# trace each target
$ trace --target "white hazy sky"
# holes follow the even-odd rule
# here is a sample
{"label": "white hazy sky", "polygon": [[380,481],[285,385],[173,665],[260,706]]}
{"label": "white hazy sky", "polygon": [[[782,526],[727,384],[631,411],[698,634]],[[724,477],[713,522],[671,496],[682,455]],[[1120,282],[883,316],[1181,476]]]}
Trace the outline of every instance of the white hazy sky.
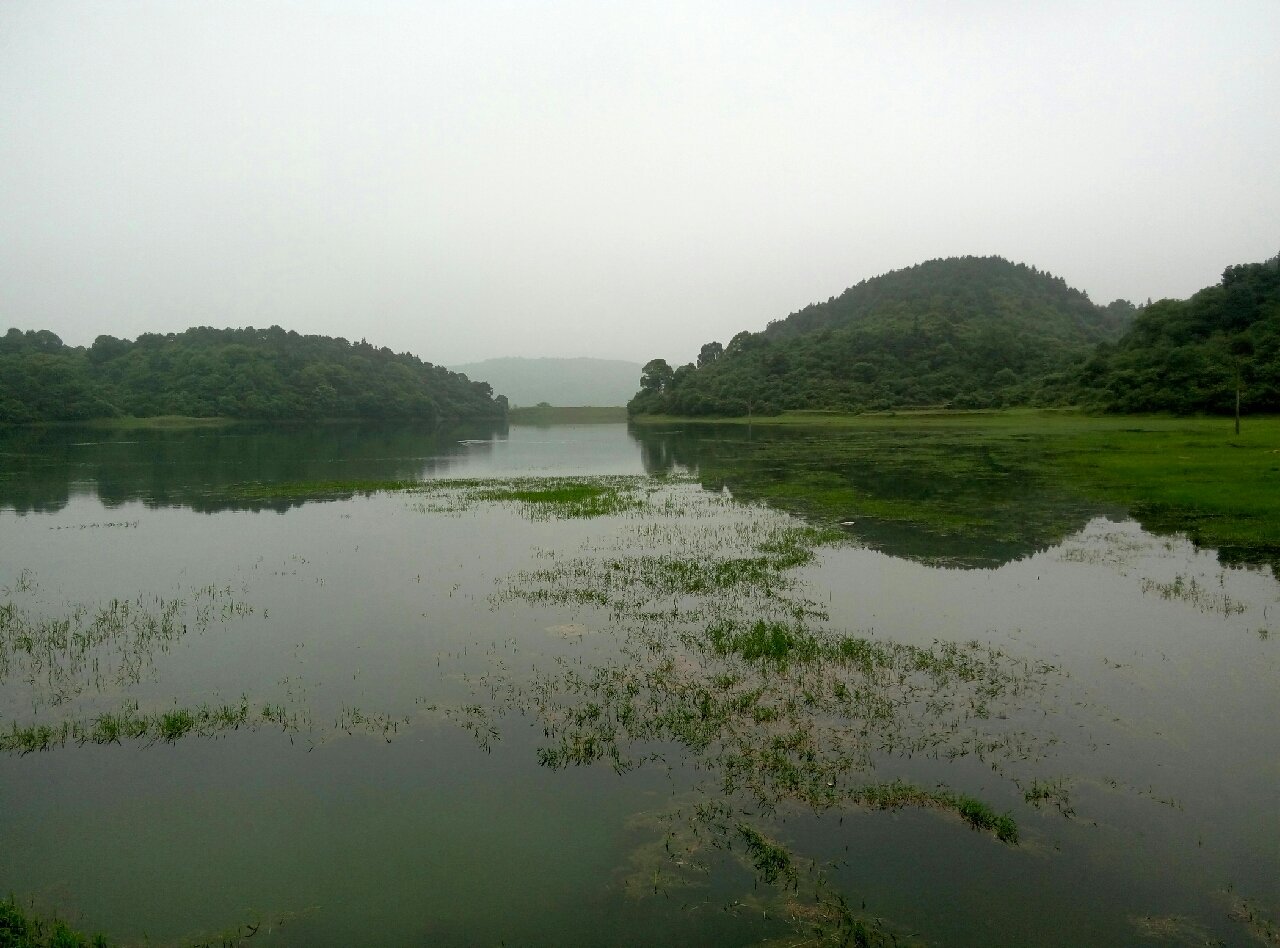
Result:
{"label": "white hazy sky", "polygon": [[203,325],[260,325],[360,338],[444,364],[508,355],[691,359],[700,345],[765,323],[879,273],[940,256],[998,254],[1051,270],[1099,301],[1189,296],[1234,263],[1260,260],[1280,251],[1280,2],[732,2],[244,2],[3,0],[0,4],[0,327],[50,328],[72,344]]}

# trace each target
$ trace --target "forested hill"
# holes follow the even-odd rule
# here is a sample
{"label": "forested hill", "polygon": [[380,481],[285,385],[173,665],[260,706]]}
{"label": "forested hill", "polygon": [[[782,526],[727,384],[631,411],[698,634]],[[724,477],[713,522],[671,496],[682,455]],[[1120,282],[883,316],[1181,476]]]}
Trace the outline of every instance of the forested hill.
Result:
{"label": "forested hill", "polygon": [[278,327],[230,329],[200,327],[173,334],[143,334],[133,341],[100,335],[91,347],[69,347],[51,332],[10,329],[0,340],[0,423],[77,420],[101,417],[172,415],[268,419],[345,418],[412,418],[430,421],[505,417],[506,399],[494,397],[490,386],[425,362],[412,355],[345,339],[288,332]]}
{"label": "forested hill", "polygon": [[1115,345],[1101,345],[1064,387],[1063,399],[1112,411],[1154,411],[1232,413],[1238,390],[1243,411],[1280,412],[1280,255],[1265,262],[1227,267],[1219,284],[1203,289],[1185,301],[1165,300],[1143,307],[1130,331]]}
{"label": "forested hill", "polygon": [[513,357],[489,359],[475,364],[451,366],[452,370],[489,381],[495,391],[506,395],[513,406],[530,407],[544,401],[555,406],[623,406],[634,392],[641,370],[640,363],[590,358],[527,358]]}
{"label": "forested hill", "polygon": [[795,409],[857,410],[923,406],[970,408],[1027,403],[1037,398],[1047,378],[1062,372],[1101,341],[1119,337],[1137,311],[1123,300],[1102,308],[1052,274],[997,257],[965,257],[934,260],[867,280],[824,303],[811,305],[755,333],[742,331],[726,344],[704,344],[696,362],[673,369],[662,359],[647,364],[640,391],[627,406],[633,413],[712,414],[733,415]]}

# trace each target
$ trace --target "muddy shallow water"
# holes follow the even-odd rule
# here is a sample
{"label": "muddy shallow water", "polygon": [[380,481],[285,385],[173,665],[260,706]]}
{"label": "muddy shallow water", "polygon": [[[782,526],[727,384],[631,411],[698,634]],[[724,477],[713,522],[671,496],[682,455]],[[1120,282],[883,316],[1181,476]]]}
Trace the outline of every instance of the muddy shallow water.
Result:
{"label": "muddy shallow water", "polygon": [[[910,499],[900,480],[879,486],[871,471],[833,468],[850,485],[849,516],[815,531],[786,504],[748,490],[723,459],[742,431],[644,432],[598,424],[431,432],[394,427],[8,433],[0,444],[0,732],[80,727],[35,751],[14,738],[0,760],[0,888],[117,940],[170,944],[236,931],[277,944],[841,944],[859,924],[871,943],[962,945],[1268,944],[1280,906],[1280,585],[1269,570],[1226,567],[1179,536],[1153,536],[1119,510],[1008,478],[974,503],[991,529],[903,524],[857,515],[857,498],[879,490]],[[103,714],[153,722],[145,732],[97,743],[91,731]],[[963,797],[1017,823],[1016,844],[964,816]],[[931,797],[883,808],[868,788],[907,785]],[[425,489],[379,489],[378,481],[421,481]]]}

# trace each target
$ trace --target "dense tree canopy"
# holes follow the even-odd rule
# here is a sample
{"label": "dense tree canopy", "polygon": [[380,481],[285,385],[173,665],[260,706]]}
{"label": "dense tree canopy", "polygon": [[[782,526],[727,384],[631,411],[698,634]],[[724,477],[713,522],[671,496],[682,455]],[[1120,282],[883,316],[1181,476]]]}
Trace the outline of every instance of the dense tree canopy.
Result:
{"label": "dense tree canopy", "polygon": [[718,342],[702,346],[696,365],[676,370],[660,384],[652,372],[628,406],[633,413],[741,415],[791,409],[859,410],[917,406],[983,407],[1025,403],[1040,397],[1043,380],[1089,352],[1100,341],[1117,339],[1136,311],[1123,300],[1101,308],[1051,274],[997,257],[966,257],[931,261],[865,281],[824,303],[811,305],[757,333],[739,332],[722,349]]}
{"label": "dense tree canopy", "polygon": [[369,343],[289,332],[278,327],[233,329],[199,327],[175,334],[143,334],[133,341],[100,335],[90,348],[66,346],[53,332],[10,329],[0,340],[0,423],[85,419],[99,417],[173,415],[273,419],[342,417],[444,419],[503,417],[506,399],[494,398],[490,385]]}
{"label": "dense tree canopy", "polygon": [[1237,387],[1244,410],[1280,412],[1280,260],[1279,256],[1263,263],[1227,267],[1219,284],[1203,289],[1186,301],[1163,300],[1142,309],[1129,332],[1114,345],[1102,345],[1079,369],[1062,381],[1062,398],[1118,412],[1157,411],[1226,413],[1234,410]]}

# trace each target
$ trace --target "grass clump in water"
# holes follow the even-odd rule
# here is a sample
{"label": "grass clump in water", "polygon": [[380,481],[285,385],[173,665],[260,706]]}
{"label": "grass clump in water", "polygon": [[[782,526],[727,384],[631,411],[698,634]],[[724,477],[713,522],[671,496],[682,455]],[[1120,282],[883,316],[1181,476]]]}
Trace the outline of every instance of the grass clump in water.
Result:
{"label": "grass clump in water", "polygon": [[563,519],[587,519],[606,516],[616,516],[642,508],[645,502],[638,490],[639,478],[598,477],[594,478],[522,478],[507,482],[486,483],[482,482],[459,482],[470,490],[472,500],[484,502],[511,503],[519,505],[521,514],[530,520]]}
{"label": "grass clump in water", "polygon": [[408,492],[417,499],[410,508],[422,513],[459,514],[485,504],[513,504],[523,518],[533,521],[544,521],[560,519],[585,519],[625,515],[645,508],[657,482],[651,478],[635,476],[591,476],[587,477],[529,477],[505,479],[436,479],[409,485]]}
{"label": "grass clump in water", "polygon": [[64,922],[54,917],[43,917],[19,903],[11,896],[0,899],[0,948],[107,948],[108,943],[103,935],[88,936],[73,929]]}
{"label": "grass clump in water", "polygon": [[819,651],[818,644],[802,625],[759,620],[744,630],[731,621],[719,620],[708,626],[707,634],[716,653],[723,656],[737,654],[747,661],[768,660],[781,664],[790,661],[804,661],[816,657]]}
{"label": "grass clump in water", "polygon": [[738,834],[745,842],[748,855],[761,879],[770,884],[777,882],[780,878],[794,884],[796,874],[789,851],[771,840],[752,827],[741,822],[737,827]]}
{"label": "grass clump in water", "polygon": [[189,709],[179,708],[153,713],[140,712],[136,703],[115,712],[106,712],[86,721],[67,720],[55,725],[41,724],[22,726],[13,721],[8,730],[0,730],[0,752],[23,754],[60,748],[70,744],[109,744],[132,740],[173,743],[192,733],[207,736],[241,728],[251,729],[274,724],[286,731],[298,730],[301,720],[298,715],[287,712],[282,705],[265,705],[257,709],[252,709],[246,697],[239,704],[205,705]]}
{"label": "grass clump in water", "polygon": [[850,798],[871,809],[930,808],[953,811],[975,829],[990,832],[1000,841],[1016,846],[1019,836],[1017,824],[1009,814],[998,814],[985,802],[975,797],[941,788],[929,790],[901,780],[866,786],[852,793]]}

